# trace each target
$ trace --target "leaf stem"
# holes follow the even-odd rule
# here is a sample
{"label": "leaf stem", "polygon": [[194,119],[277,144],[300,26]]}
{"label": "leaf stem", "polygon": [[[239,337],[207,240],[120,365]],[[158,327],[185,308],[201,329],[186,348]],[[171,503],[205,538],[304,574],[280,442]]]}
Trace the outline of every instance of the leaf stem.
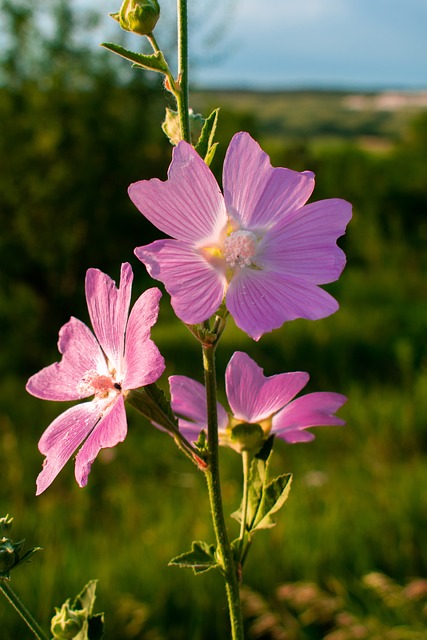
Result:
{"label": "leaf stem", "polygon": [[48,637],[43,630],[24,605],[13,590],[9,583],[8,579],[4,578],[0,578],[0,589],[3,593],[8,601],[15,609],[27,625],[38,640],[48,640]]}
{"label": "leaf stem", "polygon": [[249,481],[252,456],[248,451],[242,451],[243,481],[243,488],[242,509],[241,524],[239,540],[239,557],[241,561],[243,555],[245,542],[245,535],[246,531],[249,495]]}
{"label": "leaf stem", "polygon": [[179,90],[176,95],[178,111],[179,115],[181,132],[181,138],[191,144],[190,126],[189,121],[189,95],[188,64],[188,23],[187,0],[178,0],[177,11],[178,41],[178,78]]}
{"label": "leaf stem", "polygon": [[225,579],[232,634],[232,640],[243,640],[243,626],[240,601],[239,584],[233,554],[228,537],[224,516],[220,481],[219,458],[218,427],[216,377],[215,366],[215,345],[203,345],[203,359],[207,404],[208,430],[208,467],[205,472],[207,483],[214,530],[216,535],[218,559],[221,565]]}

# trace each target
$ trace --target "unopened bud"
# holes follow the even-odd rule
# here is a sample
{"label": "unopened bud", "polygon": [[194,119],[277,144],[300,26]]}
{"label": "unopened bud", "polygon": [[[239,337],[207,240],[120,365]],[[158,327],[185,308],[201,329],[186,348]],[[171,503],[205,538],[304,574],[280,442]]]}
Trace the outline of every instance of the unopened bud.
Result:
{"label": "unopened bud", "polygon": [[67,600],[60,609],[55,606],[56,613],[52,619],[51,624],[51,631],[55,640],[70,640],[76,637],[82,629],[86,619],[87,619],[87,613],[85,609],[79,610],[75,610],[70,607],[69,600]]}
{"label": "unopened bud", "polygon": [[109,15],[117,21],[124,30],[146,36],[152,33],[156,25],[160,15],[160,7],[157,0],[124,0],[119,12],[114,14]]}
{"label": "unopened bud", "polygon": [[4,537],[0,539],[0,575],[4,575],[8,576],[8,571],[18,564],[20,560],[20,552],[23,546],[24,542],[23,540],[15,543],[8,538]]}

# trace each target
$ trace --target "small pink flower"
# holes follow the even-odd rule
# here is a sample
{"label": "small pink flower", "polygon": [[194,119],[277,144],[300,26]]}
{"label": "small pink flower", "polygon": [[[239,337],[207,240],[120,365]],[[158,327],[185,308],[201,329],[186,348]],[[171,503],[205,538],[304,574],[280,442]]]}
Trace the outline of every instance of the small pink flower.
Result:
{"label": "small pink flower", "polygon": [[[294,399],[307,383],[310,376],[304,372],[283,373],[269,377],[264,376],[263,370],[244,352],[235,352],[229,362],[225,375],[227,399],[232,412],[229,416],[223,406],[218,402],[218,421],[220,444],[230,445],[232,429],[241,423],[248,424],[260,424],[266,440],[272,433],[290,443],[313,441],[315,435],[304,430],[310,427],[321,426],[340,426],[345,424],[343,420],[333,415],[346,401],[346,397],[340,394],[327,392],[315,392]],[[204,386],[198,382],[187,377],[176,375],[169,378],[173,411],[180,417],[179,422],[180,428],[186,438],[195,440],[202,429],[207,429],[207,413],[206,394]]]}
{"label": "small pink flower", "polygon": [[206,320],[217,311],[224,298],[228,310],[239,327],[257,341],[265,332],[279,327],[286,321],[297,318],[320,319],[337,311],[338,303],[318,285],[336,281],[345,266],[345,255],[336,244],[351,217],[351,205],[344,200],[332,199],[306,204],[314,189],[314,175],[307,171],[301,173],[284,168],[273,168],[267,155],[247,133],[241,132],[234,136],[227,151],[223,172],[224,196],[210,170],[189,143],[181,142],[175,148],[166,183],[156,179],[136,182],[129,187],[130,198],[145,217],[173,239],[163,239],[135,249],[135,254],[146,266],[151,276],[164,283],[177,316],[186,324],[197,324]]}
{"label": "small pink flower", "polygon": [[80,486],[86,486],[91,466],[101,448],[112,447],[126,438],[127,426],[124,401],[129,390],[141,387],[156,381],[165,370],[164,360],[150,337],[150,331],[157,319],[161,292],[156,288],[149,289],[140,296],[128,317],[133,276],[131,266],[127,263],[122,265],[119,289],[109,276],[96,269],[88,269],[86,276],[86,297],[90,316],[95,336],[84,323],[73,317],[59,331],[58,349],[62,355],[61,361],[48,366],[30,378],[26,387],[28,392],[39,398],[57,401],[77,400],[93,396],[92,401],[73,406],[55,419],[43,434],[39,442],[39,451],[46,456],[42,470],[37,479],[37,495],[43,492],[52,482],[78,447],[83,444],[76,456],[75,477]]}

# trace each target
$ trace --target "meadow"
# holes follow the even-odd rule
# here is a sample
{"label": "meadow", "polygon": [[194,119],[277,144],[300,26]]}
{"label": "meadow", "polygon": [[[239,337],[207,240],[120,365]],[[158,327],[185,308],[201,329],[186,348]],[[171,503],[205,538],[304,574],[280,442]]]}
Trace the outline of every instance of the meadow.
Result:
{"label": "meadow", "polygon": [[[291,493],[274,529],[256,536],[244,574],[244,596],[248,638],[267,640],[425,639],[427,600],[427,353],[425,336],[427,324],[427,111],[410,107],[384,111],[372,106],[350,110],[346,94],[338,92],[288,92],[269,95],[194,91],[194,110],[221,105],[220,146],[213,168],[220,178],[222,157],[234,131],[245,129],[255,136],[277,166],[316,171],[315,199],[341,197],[354,203],[354,218],[341,242],[349,261],[340,281],[328,287],[341,304],[338,313],[319,322],[295,321],[253,343],[229,321],[218,351],[220,396],[224,399],[223,371],[235,349],[247,350],[268,374],[297,370],[310,371],[309,390],[337,391],[349,397],[340,414],[346,421],[346,427],[317,429],[315,442],[291,446],[278,442],[272,463],[275,471],[295,474]],[[106,612],[106,640],[216,640],[227,637],[227,617],[222,581],[213,571],[194,578],[190,571],[166,566],[171,558],[187,549],[193,539],[213,540],[204,480],[167,437],[128,409],[129,433],[124,443],[98,457],[85,490],[76,486],[71,462],[43,495],[35,497],[35,480],[43,460],[36,447],[40,434],[65,405],[40,401],[25,394],[26,377],[56,359],[57,330],[72,314],[87,322],[82,277],[89,266],[98,266],[117,279],[121,262],[131,261],[135,274],[135,295],[149,284],[143,267],[132,255],[133,248],[154,238],[156,233],[128,203],[125,187],[135,179],[166,175],[170,151],[159,129],[165,98],[141,77],[117,84],[117,68],[104,63],[93,67],[76,54],[63,61],[63,69],[45,67],[44,85],[21,70],[20,82],[5,63],[0,91],[1,156],[9,158],[0,175],[1,256],[0,305],[2,395],[0,401],[0,515],[14,515],[13,537],[44,549],[13,574],[13,585],[28,607],[46,625],[55,606],[76,595],[89,579],[99,578],[97,610]],[[153,336],[169,365],[160,385],[167,391],[167,375],[182,373],[201,379],[200,349],[188,330],[174,318],[165,294]],[[222,450],[223,486],[227,514],[235,510],[240,502],[241,471],[238,456],[232,450]],[[24,640],[32,636],[5,601],[0,601],[1,640]],[[230,534],[237,533],[237,524],[230,520]],[[88,73],[92,84],[80,82]]]}

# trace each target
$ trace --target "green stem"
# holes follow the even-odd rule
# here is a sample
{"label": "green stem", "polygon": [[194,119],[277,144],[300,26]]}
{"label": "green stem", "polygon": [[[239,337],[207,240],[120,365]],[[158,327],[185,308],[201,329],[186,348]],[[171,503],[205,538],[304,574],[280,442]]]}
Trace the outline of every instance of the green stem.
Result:
{"label": "green stem", "polygon": [[242,559],[244,549],[248,507],[249,493],[249,484],[250,468],[252,459],[252,455],[247,451],[242,451],[243,479],[242,517],[241,521],[239,551],[239,558]]}
{"label": "green stem", "polygon": [[229,541],[224,516],[220,480],[218,431],[217,400],[215,362],[215,345],[203,345],[203,358],[207,404],[208,428],[208,448],[209,454],[208,467],[205,473],[207,480],[210,504],[219,557],[222,567],[226,586],[232,634],[232,640],[244,640],[238,577],[231,547]]}
{"label": "green stem", "polygon": [[10,603],[22,618],[38,640],[48,640],[47,636],[37,622],[32,616],[12,589],[7,579],[1,578],[0,581],[0,589]]}
{"label": "green stem", "polygon": [[189,91],[188,68],[188,25],[187,0],[177,0],[178,4],[177,10],[178,18],[178,75],[179,91],[176,96],[181,130],[181,138],[191,144],[189,117]]}

